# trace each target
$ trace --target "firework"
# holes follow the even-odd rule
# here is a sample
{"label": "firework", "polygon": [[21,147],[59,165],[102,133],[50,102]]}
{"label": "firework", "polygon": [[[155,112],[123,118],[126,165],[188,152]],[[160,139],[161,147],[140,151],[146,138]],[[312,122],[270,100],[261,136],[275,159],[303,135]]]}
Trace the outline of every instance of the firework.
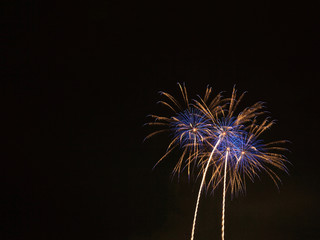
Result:
{"label": "firework", "polygon": [[146,125],[153,125],[160,126],[163,128],[148,135],[146,139],[162,132],[169,132],[172,139],[167,148],[166,152],[155,165],[162,161],[172,150],[178,147],[183,151],[172,173],[180,173],[183,169],[187,167],[189,177],[192,162],[196,166],[200,166],[199,173],[202,177],[197,198],[192,227],[191,240],[193,240],[194,236],[197,214],[201,194],[205,184],[209,167],[213,167],[209,182],[206,184],[208,189],[211,185],[214,189],[223,182],[222,219],[221,235],[224,240],[225,224],[225,200],[227,189],[231,188],[231,194],[237,194],[245,191],[245,181],[247,177],[252,181],[260,172],[265,171],[276,184],[281,180],[271,168],[276,168],[281,170],[288,171],[284,164],[286,160],[284,156],[274,151],[287,150],[277,145],[286,141],[279,141],[266,143],[258,139],[262,133],[273,125],[274,121],[269,121],[268,117],[258,124],[257,116],[264,114],[262,102],[258,102],[236,114],[235,112],[240,102],[244,95],[244,93],[238,97],[234,87],[231,97],[223,100],[220,93],[212,99],[212,87],[207,87],[204,97],[190,103],[185,86],[178,83],[183,100],[182,105],[171,95],[164,92],[159,92],[167,99],[159,102],[170,109],[173,115],[169,117],[150,115],[154,120]]}
{"label": "firework", "polygon": [[[148,115],[155,120],[146,125],[157,125],[163,128],[148,135],[146,138],[147,139],[161,132],[171,132],[172,140],[169,145],[166,152],[155,165],[155,166],[160,162],[174,149],[178,147],[182,148],[182,153],[173,171],[173,174],[177,173],[180,174],[181,170],[187,167],[188,171],[188,176],[190,176],[191,163],[196,161],[200,152],[203,152],[203,148],[212,147],[210,142],[212,142],[214,136],[212,120],[208,114],[198,107],[190,103],[185,85],[185,84],[182,85],[178,83],[183,100],[182,106],[172,95],[164,92],[160,92],[166,99],[166,101],[158,101],[162,104],[167,107],[173,112],[173,116],[169,117],[165,117],[154,115]],[[212,99],[208,105],[210,108],[210,113],[213,115],[217,115],[221,112],[222,98],[221,94],[217,94],[217,96]],[[192,230],[192,238],[193,240],[196,221],[197,211],[201,193],[203,187],[206,174],[205,170],[198,194]],[[204,97],[204,103],[207,101],[211,94],[213,88],[207,87]],[[213,150],[208,160],[208,167],[212,158]],[[184,162],[186,167],[182,167]],[[213,147],[215,149],[218,144]]]}
{"label": "firework", "polygon": [[[153,121],[146,124],[147,125],[159,126],[163,128],[148,135],[145,139],[147,139],[157,134],[164,132],[169,132],[172,139],[167,148],[166,152],[155,165],[154,167],[160,163],[165,157],[177,147],[182,149],[182,153],[173,171],[173,174],[177,173],[178,175],[186,166],[188,170],[188,176],[190,176],[190,170],[192,162],[196,160],[199,153],[199,150],[208,144],[208,138],[212,138],[213,134],[211,129],[212,127],[211,119],[199,109],[190,104],[185,84],[178,83],[183,100],[182,104],[171,95],[165,92],[161,92],[159,93],[167,99],[158,102],[171,110],[173,116],[167,117],[168,116],[148,115],[153,118]],[[215,100],[211,107],[212,112],[219,109],[221,96],[219,93],[215,98]]]}
{"label": "firework", "polygon": [[236,115],[235,111],[244,94],[237,98],[236,90],[234,88],[227,108],[222,108],[219,117],[216,111],[212,112],[210,106],[206,104],[206,100],[196,101],[196,106],[207,115],[211,119],[213,124],[212,131],[214,135],[213,139],[214,151],[205,153],[200,159],[200,163],[202,167],[203,182],[206,176],[208,168],[212,162],[213,170],[208,186],[215,188],[223,181],[222,223],[222,239],[224,239],[225,226],[225,198],[228,187],[231,187],[231,194],[237,193],[245,191],[245,179],[248,178],[252,181],[260,172],[264,171],[269,175],[276,185],[281,180],[271,168],[272,167],[288,172],[285,164],[286,160],[283,155],[273,152],[286,149],[277,145],[286,141],[278,141],[269,143],[265,143],[261,140],[259,140],[259,136],[273,125],[274,121],[271,121],[267,118],[258,125],[256,116],[263,114],[263,103],[259,102],[245,109]]}

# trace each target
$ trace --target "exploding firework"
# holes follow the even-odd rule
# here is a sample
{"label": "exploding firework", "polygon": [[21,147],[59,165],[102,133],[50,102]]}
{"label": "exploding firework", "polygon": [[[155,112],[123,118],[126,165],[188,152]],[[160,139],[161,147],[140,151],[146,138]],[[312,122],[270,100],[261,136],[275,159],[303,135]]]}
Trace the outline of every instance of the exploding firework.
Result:
{"label": "exploding firework", "polygon": [[[167,100],[158,102],[171,109],[173,115],[169,117],[165,117],[154,115],[150,115],[154,120],[146,125],[156,125],[163,128],[148,135],[146,139],[162,132],[171,132],[172,141],[169,144],[166,152],[155,165],[162,161],[172,150],[178,147],[183,151],[172,173],[179,173],[187,166],[189,177],[192,162],[196,166],[200,167],[199,175],[203,175],[200,185],[195,209],[191,236],[191,240],[193,240],[194,236],[197,214],[201,193],[206,184],[208,189],[211,185],[214,189],[221,183],[223,183],[222,224],[222,239],[224,240],[225,206],[226,191],[230,187],[232,195],[240,192],[244,192],[246,186],[245,182],[248,177],[252,182],[256,176],[264,170],[276,184],[281,180],[271,168],[276,168],[282,170],[287,171],[285,164],[286,160],[284,156],[274,151],[287,150],[277,145],[286,141],[278,141],[266,143],[259,139],[261,134],[273,125],[274,121],[269,121],[268,117],[258,124],[257,116],[264,114],[262,102],[258,102],[251,106],[246,108],[236,115],[235,111],[244,95],[244,93],[237,98],[237,94],[234,87],[231,97],[223,100],[220,93],[212,99],[212,87],[207,87],[204,97],[194,101],[190,105],[185,85],[178,84],[180,89],[183,100],[182,106],[172,95],[164,92],[160,92]],[[205,184],[209,167],[213,168],[209,182]]]}
{"label": "exploding firework", "polygon": [[[173,116],[169,117],[162,117],[155,115],[148,115],[154,119],[154,121],[146,124],[149,125],[155,125],[162,126],[163,128],[148,135],[146,139],[150,138],[156,134],[169,131],[173,137],[173,138],[169,145],[165,154],[155,165],[155,166],[160,162],[174,149],[178,147],[182,148],[182,153],[173,171],[173,174],[177,173],[180,174],[181,170],[187,167],[188,171],[188,176],[190,176],[190,168],[193,161],[195,166],[197,157],[198,159],[199,152],[203,152],[203,149],[211,145],[212,139],[215,135],[213,131],[213,126],[211,116],[220,114],[223,105],[221,93],[219,94],[211,100],[209,105],[211,115],[209,115],[201,109],[197,108],[189,101],[185,84],[182,85],[178,83],[183,99],[183,106],[171,95],[164,92],[160,92],[164,97],[165,95],[167,101],[158,101],[162,104],[169,108],[173,112]],[[204,171],[197,200],[192,230],[192,238],[193,240],[196,221],[197,212],[201,193],[204,183],[206,171]],[[204,103],[207,101],[211,94],[213,88],[207,87],[204,97]],[[212,153],[207,163],[209,164],[212,158]],[[184,162],[186,167],[182,167]]]}
{"label": "exploding firework", "polygon": [[[155,165],[157,165],[171,152],[176,148],[182,149],[182,153],[176,165],[173,170],[173,174],[177,173],[178,175],[186,166],[188,170],[188,176],[190,176],[190,171],[192,162],[195,162],[199,153],[199,150],[208,145],[209,139],[213,136],[211,119],[200,110],[196,108],[190,103],[185,85],[178,84],[183,100],[182,104],[177,101],[170,93],[161,92],[159,93],[167,99],[157,102],[167,107],[171,110],[172,114],[170,117],[154,115],[148,115],[153,118],[153,121],[146,124],[147,125],[159,126],[163,128],[148,135],[145,139],[147,139],[157,134],[164,132],[169,132],[172,139],[167,148],[166,152]],[[218,94],[211,105],[211,112],[218,111],[220,110],[220,105],[221,95]]]}
{"label": "exploding firework", "polygon": [[213,150],[203,154],[199,161],[202,167],[203,182],[209,166],[213,166],[212,172],[208,186],[215,188],[223,181],[222,225],[222,239],[224,239],[225,207],[225,198],[228,187],[231,187],[231,194],[233,194],[245,191],[245,179],[248,178],[253,181],[255,176],[264,171],[269,175],[276,185],[281,180],[271,168],[276,168],[288,172],[285,164],[286,160],[284,156],[273,151],[286,150],[286,149],[277,145],[287,141],[278,141],[266,143],[259,139],[259,136],[273,125],[274,121],[270,121],[267,117],[259,125],[257,122],[257,116],[263,114],[263,102],[258,102],[250,107],[246,108],[238,114],[234,113],[244,94],[237,99],[236,89],[234,88],[227,108],[222,108],[219,116],[214,112],[211,111],[205,100],[196,101],[196,106],[204,112],[211,119],[213,124],[212,131],[214,135],[212,145],[215,146]]}

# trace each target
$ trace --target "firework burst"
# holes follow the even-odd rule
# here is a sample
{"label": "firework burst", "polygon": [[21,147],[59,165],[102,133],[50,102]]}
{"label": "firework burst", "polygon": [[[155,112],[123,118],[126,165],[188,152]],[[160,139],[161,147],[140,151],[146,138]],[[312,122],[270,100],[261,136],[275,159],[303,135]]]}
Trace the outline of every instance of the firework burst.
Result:
{"label": "firework burst", "polygon": [[[173,112],[173,116],[169,117],[162,117],[155,115],[149,115],[155,120],[146,125],[155,125],[162,126],[163,128],[148,135],[146,139],[150,138],[156,134],[169,131],[173,137],[168,147],[166,152],[155,165],[155,166],[160,162],[174,149],[178,147],[182,148],[182,153],[173,171],[173,174],[177,173],[179,174],[187,166],[188,172],[188,176],[190,176],[190,168],[193,161],[195,166],[197,157],[198,159],[199,152],[203,152],[203,149],[211,145],[212,139],[215,135],[212,128],[213,127],[212,120],[208,114],[198,107],[190,103],[185,85],[178,84],[183,100],[183,106],[170,94],[163,92],[159,92],[166,97],[166,101],[158,101],[162,104],[169,108]],[[210,108],[210,112],[212,115],[218,115],[221,111],[223,103],[221,94],[219,94],[212,99],[208,105]],[[203,187],[206,174],[205,170],[201,183],[198,195],[194,217],[191,238],[192,240],[194,237],[194,233],[197,213],[201,192]],[[204,103],[207,101],[211,94],[213,88],[207,87],[204,97]],[[212,154],[211,154],[208,161],[208,167],[212,158]],[[182,168],[184,162],[186,166]]]}
{"label": "firework burst", "polygon": [[[180,173],[183,169],[187,167],[189,177],[190,173],[191,164],[200,167],[199,173],[202,177],[197,198],[192,228],[191,240],[193,240],[194,236],[197,214],[201,194],[205,185],[214,189],[221,183],[223,183],[222,224],[222,239],[224,240],[225,206],[225,200],[227,189],[230,188],[231,194],[237,194],[245,191],[246,186],[245,182],[248,177],[252,182],[262,171],[266,172],[277,185],[280,179],[272,168],[283,170],[287,172],[285,156],[276,152],[286,149],[277,145],[286,141],[278,141],[266,143],[259,139],[260,135],[274,124],[274,121],[269,121],[269,118],[265,118],[262,122],[258,124],[257,117],[264,114],[262,102],[258,102],[236,114],[236,110],[241,100],[244,96],[244,92],[239,98],[234,87],[231,97],[225,99],[219,94],[212,98],[212,87],[207,87],[204,97],[190,103],[185,85],[178,84],[183,100],[182,105],[171,95],[164,92],[160,92],[166,99],[158,102],[169,108],[172,112],[172,116],[168,117],[155,115],[149,115],[154,120],[146,125],[153,125],[162,127],[162,128],[148,135],[146,139],[163,132],[169,132],[172,139],[167,148],[166,152],[155,165],[162,161],[173,149],[180,148],[182,153],[176,165],[173,170],[173,174]],[[207,185],[206,180],[208,170],[211,166],[212,171]]]}
{"label": "firework burst", "polygon": [[[160,92],[161,95],[165,97],[165,99],[158,102],[171,110],[173,116],[167,117],[168,116],[148,115],[153,118],[153,122],[146,123],[146,125],[160,126],[162,128],[148,135],[145,139],[147,139],[157,134],[168,131],[172,139],[167,148],[166,152],[155,165],[154,167],[160,163],[166,156],[176,148],[182,149],[182,153],[176,165],[173,170],[173,174],[177,173],[178,175],[186,166],[188,170],[188,176],[190,176],[190,171],[192,162],[195,162],[199,153],[199,150],[208,144],[208,139],[213,136],[211,119],[200,110],[196,108],[190,103],[185,85],[178,83],[183,100],[182,104],[171,95],[165,92]],[[219,93],[215,98],[214,102],[211,106],[211,110],[212,112],[220,110],[220,104],[221,96]]]}
{"label": "firework burst", "polygon": [[221,108],[220,116],[217,116],[216,112],[212,112],[209,105],[207,105],[205,100],[196,101],[196,106],[208,116],[212,120],[213,126],[212,131],[214,135],[212,145],[216,146],[213,151],[204,152],[199,161],[202,170],[203,180],[205,179],[209,165],[213,167],[212,173],[207,186],[213,186],[213,189],[223,182],[222,224],[222,239],[224,239],[225,207],[225,198],[228,187],[230,187],[232,195],[245,191],[245,181],[248,177],[252,182],[262,171],[266,172],[277,186],[280,179],[272,169],[275,168],[288,172],[285,164],[286,160],[284,156],[273,151],[286,150],[286,149],[277,145],[287,141],[278,141],[266,143],[259,139],[260,135],[274,124],[274,121],[269,121],[269,118],[265,118],[259,125],[257,122],[257,116],[263,114],[263,102],[258,102],[250,107],[246,108],[238,114],[234,113],[244,95],[244,93],[238,98],[234,87],[231,98],[227,99],[228,103],[228,108]]}

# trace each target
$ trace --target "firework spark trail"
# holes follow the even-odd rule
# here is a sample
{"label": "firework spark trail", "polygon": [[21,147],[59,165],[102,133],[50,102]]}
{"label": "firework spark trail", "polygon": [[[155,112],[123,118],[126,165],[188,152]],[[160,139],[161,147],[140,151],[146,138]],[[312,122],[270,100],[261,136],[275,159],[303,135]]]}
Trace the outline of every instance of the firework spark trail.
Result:
{"label": "firework spark trail", "polygon": [[222,212],[222,229],[221,227],[222,232],[221,234],[222,240],[224,240],[225,218],[225,204],[226,188],[226,181],[227,165],[229,149],[227,149],[226,156],[225,156],[224,173],[223,191],[223,195]]}
{"label": "firework spark trail", "polygon": [[212,158],[213,154],[215,151],[220,142],[221,139],[219,137],[219,139],[215,145],[212,151],[208,160],[204,171],[198,194],[196,205],[194,216],[192,231],[191,236],[191,240],[195,239],[194,238],[194,234],[196,222],[198,207],[200,199],[201,194],[205,180],[206,174]]}

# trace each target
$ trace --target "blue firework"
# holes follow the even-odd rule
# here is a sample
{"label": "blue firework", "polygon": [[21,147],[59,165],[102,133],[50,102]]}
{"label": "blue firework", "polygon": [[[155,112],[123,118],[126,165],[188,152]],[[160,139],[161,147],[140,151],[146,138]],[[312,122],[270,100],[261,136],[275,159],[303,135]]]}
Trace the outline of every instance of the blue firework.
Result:
{"label": "blue firework", "polygon": [[[166,152],[155,165],[155,166],[165,158],[173,149],[178,148],[182,149],[182,153],[172,173],[180,173],[186,166],[188,170],[188,175],[190,175],[190,171],[191,163],[197,159],[200,149],[210,145],[209,137],[211,140],[214,136],[212,129],[212,121],[204,112],[196,108],[191,104],[190,104],[186,88],[184,84],[182,85],[178,83],[181,93],[183,101],[182,104],[171,95],[169,93],[161,92],[159,93],[167,99],[158,102],[168,108],[173,112],[172,116],[164,117],[166,116],[148,115],[155,120],[146,124],[149,125],[159,126],[163,128],[148,135],[146,139],[163,132],[169,132],[172,137],[171,141],[169,144]],[[212,108],[216,107],[218,112],[222,95],[218,94],[215,99],[217,100],[212,104]]]}
{"label": "blue firework", "polygon": [[266,143],[259,139],[260,135],[265,131],[272,126],[273,122],[266,119],[258,124],[256,118],[263,113],[263,102],[258,102],[236,114],[235,111],[244,94],[237,97],[235,87],[230,98],[222,99],[221,94],[211,99],[212,87],[207,87],[204,97],[197,100],[193,100],[193,105],[190,105],[185,85],[178,84],[180,89],[183,100],[183,104],[181,104],[170,94],[163,92],[160,94],[166,97],[166,101],[158,101],[162,104],[174,112],[172,116],[167,117],[154,115],[149,115],[155,120],[147,124],[164,127],[148,135],[146,139],[159,133],[169,131],[172,138],[164,155],[156,164],[156,165],[174,149],[178,147],[183,150],[181,155],[172,173],[178,173],[187,166],[189,176],[191,163],[197,162],[200,167],[199,173],[202,177],[197,199],[191,236],[191,240],[193,240],[195,228],[198,206],[202,190],[205,185],[208,170],[211,166],[212,172],[207,186],[217,187],[223,181],[222,226],[222,239],[224,239],[225,205],[225,199],[227,188],[231,188],[232,194],[244,191],[246,186],[245,181],[248,177],[252,182],[262,171],[267,172],[276,185],[281,180],[271,168],[277,168],[281,170],[287,171],[285,164],[286,160],[284,156],[276,151],[287,150],[277,145],[287,141],[278,141]]}
{"label": "blue firework", "polygon": [[278,141],[267,143],[260,139],[260,135],[273,125],[275,121],[269,121],[269,118],[265,118],[261,123],[258,124],[257,117],[263,114],[263,102],[258,102],[236,114],[236,109],[240,101],[244,97],[243,93],[238,99],[234,88],[231,98],[227,99],[227,105],[221,109],[220,115],[216,115],[217,111],[211,111],[210,102],[207,102],[209,97],[205,100],[196,101],[196,106],[211,119],[213,127],[212,126],[213,137],[210,145],[217,146],[213,155],[212,150],[204,149],[204,154],[200,161],[203,171],[208,167],[209,155],[213,156],[210,164],[213,168],[211,177],[208,186],[211,185],[215,188],[226,177],[223,177],[225,168],[228,176],[227,187],[231,187],[232,194],[244,191],[246,178],[248,178],[252,181],[262,172],[266,172],[277,186],[280,179],[273,169],[278,169],[287,171],[285,164],[286,160],[284,155],[276,152],[286,150],[286,149],[277,145],[287,142],[285,141]]}
{"label": "blue firework", "polygon": [[200,111],[194,108],[190,107],[190,108],[178,114],[174,117],[172,117],[173,121],[171,123],[171,127],[174,134],[174,139],[178,140],[180,145],[182,148],[191,147],[195,150],[197,148],[205,143],[209,139],[207,138],[212,138],[213,134],[212,127],[212,123],[210,119]]}

